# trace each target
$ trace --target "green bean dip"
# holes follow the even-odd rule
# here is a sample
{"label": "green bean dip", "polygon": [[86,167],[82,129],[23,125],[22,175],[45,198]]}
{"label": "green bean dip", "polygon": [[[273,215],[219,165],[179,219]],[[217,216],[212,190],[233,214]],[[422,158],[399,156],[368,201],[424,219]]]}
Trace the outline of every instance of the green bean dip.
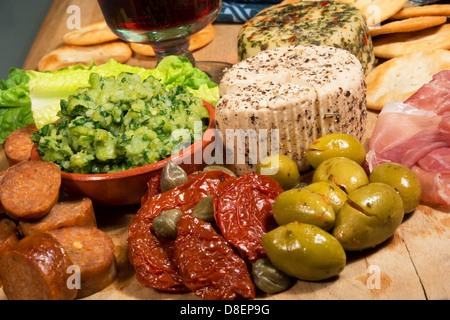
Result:
{"label": "green bean dip", "polygon": [[61,109],[58,121],[47,125],[33,135],[32,140],[38,144],[38,150],[43,161],[58,163],[63,171],[72,173],[93,174],[116,172],[138,167],[163,160],[180,151],[195,141],[201,140],[209,121],[209,114],[201,99],[194,96],[181,86],[175,86],[167,90],[153,75],[142,81],[139,75],[124,72],[116,77],[103,77],[93,73],[89,80],[90,87],[80,88],[66,100],[61,100]]}

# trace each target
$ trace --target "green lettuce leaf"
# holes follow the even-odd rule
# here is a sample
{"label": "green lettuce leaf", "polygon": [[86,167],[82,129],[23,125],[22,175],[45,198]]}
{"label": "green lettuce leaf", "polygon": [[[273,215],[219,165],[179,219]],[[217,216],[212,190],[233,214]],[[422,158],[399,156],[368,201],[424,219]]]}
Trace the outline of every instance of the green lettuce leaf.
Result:
{"label": "green lettuce leaf", "polygon": [[28,84],[30,79],[25,71],[17,68],[11,68],[9,72],[9,77],[5,80],[0,80],[0,143],[3,143],[7,136],[8,135],[15,130],[34,122],[33,115],[31,111],[31,100],[30,100]]}
{"label": "green lettuce leaf", "polygon": [[208,75],[197,68],[193,67],[188,59],[177,56],[168,56],[160,62],[155,70],[159,72],[159,74],[154,76],[160,80],[165,86],[169,88],[173,86],[179,85],[187,87],[190,92],[215,106],[219,99],[219,88],[217,84],[211,81]]}
{"label": "green lettuce leaf", "polygon": [[15,130],[30,124],[34,123],[34,120],[30,105],[24,107],[0,107],[0,143],[3,143],[7,136]]}
{"label": "green lettuce leaf", "polygon": [[30,79],[25,71],[15,68],[11,68],[8,79],[4,80],[0,80],[0,107],[29,107],[31,104],[29,93],[28,84]]}

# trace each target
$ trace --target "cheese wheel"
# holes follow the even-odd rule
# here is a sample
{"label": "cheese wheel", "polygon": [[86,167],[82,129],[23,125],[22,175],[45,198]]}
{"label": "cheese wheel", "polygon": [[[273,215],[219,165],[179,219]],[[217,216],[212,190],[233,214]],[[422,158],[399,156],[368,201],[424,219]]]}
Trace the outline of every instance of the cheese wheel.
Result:
{"label": "cheese wheel", "polygon": [[362,140],[367,116],[366,99],[366,86],[364,72],[359,60],[348,51],[328,46],[300,45],[268,50],[238,63],[226,72],[220,83],[221,98],[216,107],[216,126],[222,135],[227,157],[226,163],[237,175],[256,171],[256,164],[268,154],[277,152],[289,156],[296,161],[301,172],[310,168],[305,158],[307,147],[316,139],[329,133],[346,133]]}
{"label": "cheese wheel", "polygon": [[372,70],[376,62],[372,42],[366,20],[362,12],[352,5],[345,3],[329,1],[302,1],[282,6],[277,6],[261,13],[246,22],[242,27],[238,36],[238,59],[242,60],[255,55],[262,51],[279,47],[304,44],[325,45],[344,49],[350,51],[361,61],[366,74]]}

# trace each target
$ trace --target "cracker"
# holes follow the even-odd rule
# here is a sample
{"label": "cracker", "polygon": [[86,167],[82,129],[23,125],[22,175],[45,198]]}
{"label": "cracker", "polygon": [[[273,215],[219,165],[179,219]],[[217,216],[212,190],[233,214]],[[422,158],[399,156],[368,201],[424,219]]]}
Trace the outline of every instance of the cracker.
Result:
{"label": "cracker", "polygon": [[337,0],[341,2],[349,3],[355,6],[363,13],[366,18],[368,26],[376,25],[388,19],[393,15],[402,9],[404,5],[409,1],[407,0]]}
{"label": "cracker", "polygon": [[80,29],[77,29],[69,32],[63,36],[63,40],[66,44],[73,45],[90,45],[99,44],[111,41],[117,40],[120,38],[112,32],[105,21],[100,21],[95,23],[88,25]]}
{"label": "cracker", "polygon": [[[368,25],[369,26],[378,24],[386,20],[402,9],[404,5],[409,1],[407,0],[334,0],[336,1],[351,4],[358,8],[363,14],[366,18]],[[295,2],[299,2],[299,0],[284,0],[279,4],[274,6],[286,5]]]}
{"label": "cracker", "polygon": [[45,56],[38,62],[38,71],[52,71],[78,64],[89,65],[93,62],[97,65],[106,64],[109,60],[113,59],[120,63],[124,63],[131,57],[132,52],[129,46],[125,43],[121,41],[116,41],[103,44],[88,46],[75,46],[69,45],[63,46],[51,52]]}
{"label": "cracker", "polygon": [[410,7],[406,7],[402,9],[395,14],[390,18],[395,20],[400,19],[404,19],[413,17],[426,16],[450,16],[450,4],[437,4],[433,5],[420,6]]}
{"label": "cracker", "polygon": [[[190,39],[190,43],[189,50],[192,52],[201,48],[205,46],[210,43],[213,39],[215,35],[215,30],[212,24],[211,24],[206,27],[192,36]],[[146,56],[155,56],[154,52],[151,46],[146,44],[134,43],[130,43],[130,46],[133,51],[139,54]]]}
{"label": "cracker", "polygon": [[403,55],[421,51],[429,51],[437,49],[450,49],[450,24],[444,24],[435,27],[413,32],[398,33],[380,36],[373,39],[374,52],[376,56],[380,58],[389,59]]}
{"label": "cracker", "polygon": [[418,52],[391,59],[381,64],[371,71],[366,77],[367,89],[367,108],[380,111],[387,102],[404,102],[425,84],[431,81],[433,75],[443,70],[450,69],[450,51],[444,50],[433,50],[435,51]]}
{"label": "cracker", "polygon": [[384,24],[378,27],[373,27],[369,29],[371,37],[374,37],[379,35],[390,34],[400,32],[409,32],[421,30],[444,24],[447,20],[447,16],[427,16],[423,17],[415,17],[402,20],[395,21]]}

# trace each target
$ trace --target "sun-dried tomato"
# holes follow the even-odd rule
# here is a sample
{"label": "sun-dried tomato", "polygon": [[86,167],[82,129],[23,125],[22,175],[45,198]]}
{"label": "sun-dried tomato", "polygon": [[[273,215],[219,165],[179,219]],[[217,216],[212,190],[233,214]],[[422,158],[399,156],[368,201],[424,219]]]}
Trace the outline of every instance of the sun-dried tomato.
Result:
{"label": "sun-dried tomato", "polygon": [[268,176],[253,174],[245,174],[220,186],[218,191],[214,198],[215,219],[225,239],[238,249],[242,256],[247,258],[252,263],[258,259],[266,256],[261,241],[261,237],[270,230],[274,229],[277,225],[273,217],[272,204],[274,200],[283,190],[279,184],[272,178]]}
{"label": "sun-dried tomato", "polygon": [[152,228],[152,220],[161,213],[160,212],[172,209],[178,209],[186,213],[191,213],[192,209],[199,201],[208,196],[216,193],[219,185],[234,178],[228,174],[218,171],[213,171],[200,174],[193,174],[189,175],[188,182],[164,193],[157,194],[150,197],[144,202],[138,212],[133,218],[128,230],[129,259],[136,271],[136,277],[138,281],[148,287],[165,291],[180,292],[189,290],[184,285],[172,260],[173,254],[173,245],[174,241],[169,239],[158,239]]}
{"label": "sun-dried tomato", "polygon": [[213,228],[210,223],[201,220],[190,214],[184,215],[180,218],[177,227],[177,237],[174,247],[174,260],[178,267],[181,276],[185,285],[192,290],[194,294],[206,300],[230,300],[238,298],[254,298],[255,294],[255,288],[244,260],[234,252],[233,247],[220,235]]}
{"label": "sun-dried tomato", "polygon": [[141,200],[141,205],[144,205],[146,201],[155,195],[161,193],[161,189],[160,185],[161,179],[161,175],[157,175],[149,179],[147,186],[147,190]]}

